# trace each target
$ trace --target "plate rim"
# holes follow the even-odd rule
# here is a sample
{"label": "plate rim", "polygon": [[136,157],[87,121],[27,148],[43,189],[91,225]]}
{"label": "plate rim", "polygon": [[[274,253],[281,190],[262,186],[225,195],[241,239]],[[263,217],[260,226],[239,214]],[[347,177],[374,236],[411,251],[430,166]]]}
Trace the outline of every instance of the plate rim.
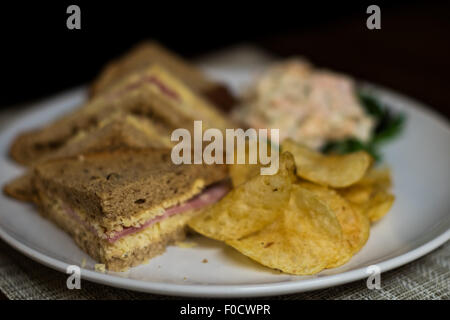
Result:
{"label": "plate rim", "polygon": [[[311,291],[335,286],[367,278],[366,266],[355,269],[321,277],[309,279],[302,279],[286,282],[277,282],[262,284],[235,284],[225,285],[179,284],[138,280],[100,273],[92,270],[81,268],[81,278],[93,282],[114,287],[136,291],[157,294],[187,297],[203,297],[220,298],[243,297],[258,297],[288,294]],[[415,260],[427,254],[450,240],[450,228],[415,248],[399,255],[377,263],[383,273]],[[69,264],[48,255],[23,243],[10,233],[0,224],[0,237],[13,248],[35,261],[60,272],[66,273],[66,269]],[[410,108],[428,116],[438,123],[442,128],[450,132],[450,121],[434,110],[427,108],[425,104],[398,92],[369,82],[362,81],[363,85],[380,93],[391,96],[404,102]],[[70,97],[84,94],[85,86],[80,86],[50,97],[32,105],[24,114],[29,114],[35,112],[37,106],[49,101],[59,100],[65,97]],[[0,131],[0,135],[12,128],[21,119],[15,118]]]}

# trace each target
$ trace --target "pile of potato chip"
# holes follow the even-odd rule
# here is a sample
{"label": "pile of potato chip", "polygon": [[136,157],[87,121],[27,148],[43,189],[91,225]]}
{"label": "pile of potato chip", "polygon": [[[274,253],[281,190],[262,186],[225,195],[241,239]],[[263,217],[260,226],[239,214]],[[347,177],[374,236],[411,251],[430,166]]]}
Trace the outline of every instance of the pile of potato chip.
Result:
{"label": "pile of potato chip", "polygon": [[391,180],[389,170],[372,168],[372,159],[368,153],[362,151],[344,155],[324,155],[289,140],[282,142],[278,173],[274,175],[259,175],[259,165],[231,165],[230,174],[234,188],[221,200],[190,221],[189,226],[198,233],[217,240],[223,241],[248,257],[268,267],[292,274],[303,275],[314,274],[324,269],[337,267],[349,261],[351,257],[363,247],[369,237],[370,223],[380,219],[388,212],[394,202],[394,196],[390,194]]}

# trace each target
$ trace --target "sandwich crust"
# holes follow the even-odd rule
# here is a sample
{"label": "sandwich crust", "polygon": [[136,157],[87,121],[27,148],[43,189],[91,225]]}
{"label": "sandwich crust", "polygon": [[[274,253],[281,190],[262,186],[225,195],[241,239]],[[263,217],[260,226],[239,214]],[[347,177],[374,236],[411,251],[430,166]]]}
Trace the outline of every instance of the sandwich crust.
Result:
{"label": "sandwich crust", "polygon": [[26,173],[12,180],[6,184],[3,188],[4,193],[9,196],[18,200],[26,202],[38,202],[36,191],[32,183],[32,178],[33,176],[31,171],[27,171]]}

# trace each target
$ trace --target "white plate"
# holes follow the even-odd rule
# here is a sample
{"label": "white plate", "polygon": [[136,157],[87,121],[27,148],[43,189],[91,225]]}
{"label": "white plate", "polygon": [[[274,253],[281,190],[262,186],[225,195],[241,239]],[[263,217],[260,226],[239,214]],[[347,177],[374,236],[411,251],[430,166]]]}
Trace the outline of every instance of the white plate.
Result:
{"label": "white plate", "polygon": [[[397,199],[391,211],[386,217],[372,227],[370,237],[365,247],[345,265],[339,268],[324,271],[317,275],[308,277],[279,274],[257,264],[218,242],[198,237],[194,239],[199,245],[192,248],[169,247],[165,254],[153,259],[147,264],[133,268],[127,272],[102,274],[94,271],[95,262],[77,247],[70,237],[49,222],[39,216],[34,207],[0,196],[0,236],[13,247],[35,260],[57,270],[65,272],[67,265],[80,265],[85,257],[88,264],[82,270],[82,279],[122,288],[153,293],[186,296],[221,297],[238,297],[279,295],[334,286],[367,277],[366,267],[375,264],[379,266],[383,272],[405,264],[429,252],[450,239],[450,132],[448,123],[416,102],[386,90],[374,89],[375,94],[395,108],[404,112],[408,115],[406,130],[401,138],[384,148],[386,162],[392,167],[395,185],[394,191]],[[77,89],[37,105],[0,133],[0,186],[23,170],[8,158],[7,151],[12,138],[21,130],[45,123],[50,119],[74,107],[84,99],[84,89]],[[229,82],[234,89],[249,81],[249,75],[259,68],[253,64],[251,69],[237,68],[223,63],[219,66],[204,65],[208,72]],[[209,263],[201,263],[204,258]]]}

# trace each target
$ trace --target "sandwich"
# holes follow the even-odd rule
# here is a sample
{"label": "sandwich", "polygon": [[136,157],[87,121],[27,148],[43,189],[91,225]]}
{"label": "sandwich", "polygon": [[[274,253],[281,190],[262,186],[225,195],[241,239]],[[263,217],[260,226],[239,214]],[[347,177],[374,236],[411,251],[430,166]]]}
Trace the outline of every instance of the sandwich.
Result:
{"label": "sandwich", "polygon": [[107,64],[100,74],[90,87],[90,96],[93,97],[108,90],[123,78],[130,74],[148,67],[154,64],[160,65],[186,83],[191,90],[203,96],[211,102],[227,112],[236,103],[234,98],[226,86],[210,79],[195,67],[172,52],[171,52],[156,42],[149,42],[142,43],[131,50],[123,56]]}
{"label": "sandwich", "polygon": [[82,106],[45,126],[21,134],[13,141],[10,151],[12,158],[28,167],[26,173],[7,184],[4,188],[5,193],[19,200],[32,202],[37,205],[41,214],[70,234],[81,249],[112,271],[122,271],[139,264],[163,252],[168,244],[183,239],[188,221],[201,210],[219,200],[228,190],[226,165],[187,164],[175,165],[171,160],[171,132],[181,127],[193,131],[194,120],[202,120],[202,129],[217,128],[222,131],[235,127],[220,110],[163,66],[154,64],[125,74],[93,97]]}
{"label": "sandwich", "polygon": [[18,162],[25,165],[33,164],[64,148],[68,142],[79,136],[87,135],[99,128],[104,121],[114,113],[130,114],[142,119],[147,119],[155,126],[161,131],[165,138],[169,139],[169,133],[178,128],[192,129],[194,120],[203,120],[203,129],[216,128],[223,130],[235,127],[223,114],[207,101],[188,88],[185,84],[159,65],[154,65],[145,69],[128,75],[116,84],[108,91],[95,97],[81,107],[41,128],[22,133],[14,140],[10,150],[10,155]]}
{"label": "sandwich", "polygon": [[111,271],[122,271],[142,263],[155,256],[162,253],[168,244],[183,239],[187,221],[204,208],[217,201],[227,193],[229,187],[221,181],[227,177],[225,165],[174,165],[170,159],[170,149],[129,149],[104,152],[94,152],[72,157],[53,159],[37,164],[33,170],[33,185],[37,192],[39,208],[41,213],[71,235],[79,247]]}

